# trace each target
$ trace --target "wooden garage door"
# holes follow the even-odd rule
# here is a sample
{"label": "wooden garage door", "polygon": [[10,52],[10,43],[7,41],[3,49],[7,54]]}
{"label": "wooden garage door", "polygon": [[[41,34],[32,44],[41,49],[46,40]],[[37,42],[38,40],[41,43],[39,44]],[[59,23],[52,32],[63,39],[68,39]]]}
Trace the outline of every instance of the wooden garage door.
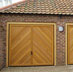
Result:
{"label": "wooden garage door", "polygon": [[32,65],[30,66],[37,65],[53,65],[54,63],[54,58],[53,54],[54,56],[54,50],[53,52],[54,48],[54,26],[52,25],[26,25],[22,24],[24,25],[18,24],[14,24],[12,25],[11,23],[10,27],[9,38],[9,66],[28,66]]}
{"label": "wooden garage door", "polygon": [[53,39],[54,41],[53,36],[54,36],[53,33],[53,26],[51,25],[47,26],[39,26],[33,27],[33,65],[53,65],[53,45],[54,47],[53,43]]}
{"label": "wooden garage door", "polygon": [[9,66],[18,66],[31,65],[32,60],[31,62],[32,59],[31,58],[31,47],[32,49],[31,44],[31,27],[22,25],[10,25],[10,36],[9,40],[10,38],[9,43]]}
{"label": "wooden garage door", "polygon": [[67,33],[68,37],[68,42],[67,40],[68,46],[68,64],[73,64],[73,25],[68,25],[68,30],[67,28],[68,34]]}

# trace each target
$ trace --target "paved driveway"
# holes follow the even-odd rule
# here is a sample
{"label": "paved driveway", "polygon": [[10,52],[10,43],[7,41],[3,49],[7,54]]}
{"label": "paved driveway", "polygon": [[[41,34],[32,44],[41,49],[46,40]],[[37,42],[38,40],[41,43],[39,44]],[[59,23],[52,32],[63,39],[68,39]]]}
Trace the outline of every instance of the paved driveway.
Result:
{"label": "paved driveway", "polygon": [[2,69],[2,71],[0,71],[1,72],[73,72],[73,66],[71,65],[69,66],[45,66],[33,67],[11,67]]}

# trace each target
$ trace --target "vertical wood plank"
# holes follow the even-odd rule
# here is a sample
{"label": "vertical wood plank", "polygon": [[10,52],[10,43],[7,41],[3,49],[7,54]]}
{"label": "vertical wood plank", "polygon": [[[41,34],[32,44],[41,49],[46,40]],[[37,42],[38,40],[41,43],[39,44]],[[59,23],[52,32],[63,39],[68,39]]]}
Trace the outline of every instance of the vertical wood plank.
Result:
{"label": "vertical wood plank", "polygon": [[8,40],[9,37],[8,32],[9,34],[8,30],[9,32],[9,24],[7,24],[7,28],[6,37],[6,67],[8,67],[8,44],[9,46],[8,42],[9,38]]}

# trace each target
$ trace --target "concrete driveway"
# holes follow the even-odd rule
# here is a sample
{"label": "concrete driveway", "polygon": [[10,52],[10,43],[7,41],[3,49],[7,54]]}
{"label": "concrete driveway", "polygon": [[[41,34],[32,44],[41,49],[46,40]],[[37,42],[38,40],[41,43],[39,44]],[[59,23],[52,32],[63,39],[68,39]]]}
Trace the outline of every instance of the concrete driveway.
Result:
{"label": "concrete driveway", "polygon": [[73,65],[68,65],[70,66],[44,66],[32,67],[10,67],[2,69],[0,72],[73,72]]}

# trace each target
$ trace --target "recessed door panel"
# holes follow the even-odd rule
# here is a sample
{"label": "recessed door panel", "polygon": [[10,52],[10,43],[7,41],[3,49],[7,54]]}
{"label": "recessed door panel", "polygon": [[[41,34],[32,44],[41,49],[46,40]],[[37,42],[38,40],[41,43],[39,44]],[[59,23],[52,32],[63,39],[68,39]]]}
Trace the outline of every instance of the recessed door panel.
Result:
{"label": "recessed door panel", "polygon": [[32,32],[33,30],[33,65],[53,65],[54,64],[53,61],[53,52],[54,42],[53,44],[54,40],[54,33],[53,28],[54,30],[53,25],[47,25],[49,26],[44,25],[46,26],[39,26],[33,27]]}
{"label": "recessed door panel", "polygon": [[10,38],[9,43],[9,66],[22,66],[31,65],[31,47],[32,49],[31,44],[31,27],[23,25],[10,25],[10,35],[9,33],[10,37],[9,40]]}
{"label": "recessed door panel", "polygon": [[68,25],[68,34],[67,32],[68,38],[67,36],[68,41],[67,39],[68,45],[68,64],[73,64],[73,25]]}

